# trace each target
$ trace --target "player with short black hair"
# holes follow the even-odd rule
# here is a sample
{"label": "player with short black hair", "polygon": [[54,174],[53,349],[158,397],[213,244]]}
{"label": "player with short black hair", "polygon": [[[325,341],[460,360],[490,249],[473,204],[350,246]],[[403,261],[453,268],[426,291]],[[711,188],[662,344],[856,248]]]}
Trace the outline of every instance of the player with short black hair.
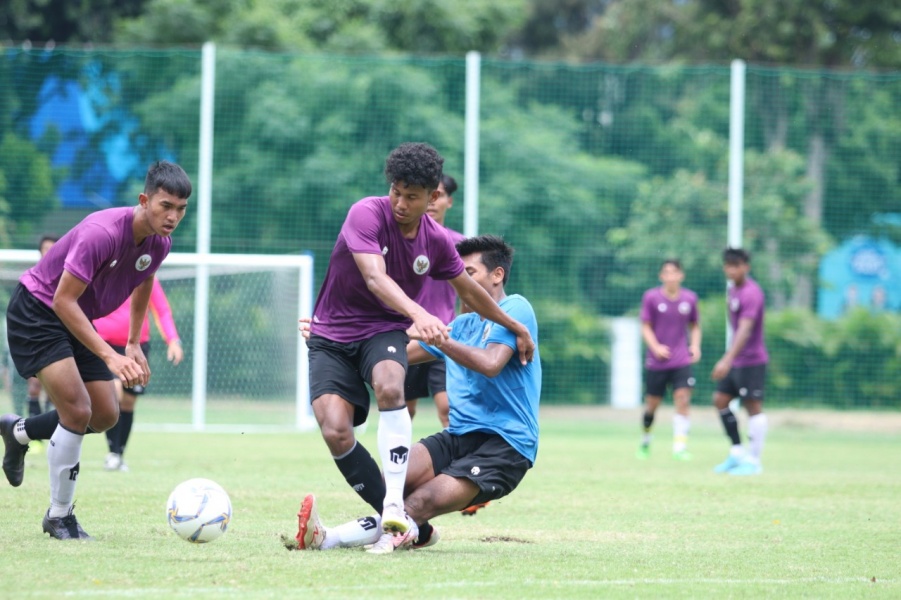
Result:
{"label": "player with short black hair", "polygon": [[[151,371],[138,341],[156,272],[171,249],[171,235],[184,216],[193,185],[180,165],[160,160],[149,167],[137,206],[111,208],[92,213],[61,238],[35,266],[24,272],[7,308],[7,330],[10,352],[18,372],[24,377],[37,376],[57,410],[24,420],[11,413],[0,418],[0,431],[5,447],[2,468],[11,486],[21,486],[24,474],[24,456],[31,440],[50,439],[47,455],[50,475],[50,506],[43,520],[43,531],[58,539],[92,539],[81,527],[73,512],[73,500],[78,475],[83,436],[88,431],[101,432],[116,424],[119,412],[114,377],[128,387],[147,384]],[[120,355],[98,335],[90,321],[110,313],[130,297],[133,304],[126,355]]]}
{"label": "player with short black hair", "polygon": [[[389,196],[364,198],[352,205],[336,241],[314,309],[308,343],[312,408],[329,451],[349,485],[380,514],[383,529],[403,535],[412,525],[403,510],[403,490],[412,438],[412,423],[404,401],[404,382],[407,365],[407,330],[411,327],[424,340],[439,347],[447,338],[447,325],[414,301],[428,278],[448,280],[463,302],[482,315],[514,331],[521,361],[530,361],[535,345],[528,329],[505,313],[480,285],[471,278],[444,228],[425,216],[428,205],[436,197],[444,159],[427,143],[404,143],[392,151],[384,163]],[[366,422],[371,404],[367,384],[373,389],[380,414],[377,437],[384,478],[372,456],[354,437],[354,427]]]}
{"label": "player with short black hair", "polygon": [[[542,373],[537,345],[533,361],[524,363],[516,358],[518,338],[511,330],[474,312],[464,312],[452,321],[449,338],[438,346],[412,342],[409,349],[410,362],[446,358],[450,419],[449,427],[413,445],[406,475],[404,506],[411,520],[410,529],[398,535],[381,534],[379,514],[366,517],[332,528],[325,528],[320,520],[314,495],[304,497],[298,516],[298,532],[294,541],[298,549],[326,549],[374,544],[369,551],[380,555],[401,548],[420,548],[435,545],[439,535],[428,519],[506,496],[516,488],[536,460],[538,445],[538,414]],[[503,239],[495,236],[478,236],[457,244],[467,272],[498,304],[512,322],[525,324],[534,340],[538,339],[537,319],[529,302],[520,295],[506,295],[504,282],[508,279],[513,250]]]}
{"label": "player with short black hair", "polygon": [[[764,339],[765,296],[759,285],[749,276],[750,266],[750,255],[743,249],[729,247],[723,253],[723,270],[730,283],[727,294],[728,315],[732,338],[729,347],[712,371],[712,379],[718,382],[713,397],[714,404],[718,410],[726,433],[732,443],[730,453],[726,460],[713,469],[719,473],[728,473],[732,475],[755,475],[762,472],[761,457],[768,428],[767,417],[762,411],[766,372],[769,357]],[[749,414],[748,425],[749,449],[745,449],[741,443],[736,416],[729,407],[730,401],[737,396]]]}
{"label": "player with short black hair", "polygon": [[642,336],[647,347],[645,358],[645,405],[642,417],[643,435],[638,454],[638,458],[645,459],[649,457],[652,427],[656,411],[662,401],[668,387],[672,389],[673,402],[675,411],[673,417],[673,458],[680,460],[690,460],[690,455],[687,450],[687,440],[690,426],[689,413],[692,392],[695,382],[692,365],[700,359],[702,334],[699,319],[696,293],[681,286],[684,279],[684,272],[678,259],[667,259],[661,264],[659,275],[661,286],[649,289],[643,294],[640,317],[642,324]]}

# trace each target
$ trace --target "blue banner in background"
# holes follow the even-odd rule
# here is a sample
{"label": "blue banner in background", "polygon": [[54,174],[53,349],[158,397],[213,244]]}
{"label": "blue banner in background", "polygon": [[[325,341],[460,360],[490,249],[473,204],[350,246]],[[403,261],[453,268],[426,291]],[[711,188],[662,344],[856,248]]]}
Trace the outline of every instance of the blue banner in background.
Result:
{"label": "blue banner in background", "polygon": [[883,310],[897,311],[901,305],[901,252],[891,242],[858,235],[848,240],[839,247],[825,255],[820,262],[817,312],[822,318],[835,319],[854,307],[864,307],[874,311]]}

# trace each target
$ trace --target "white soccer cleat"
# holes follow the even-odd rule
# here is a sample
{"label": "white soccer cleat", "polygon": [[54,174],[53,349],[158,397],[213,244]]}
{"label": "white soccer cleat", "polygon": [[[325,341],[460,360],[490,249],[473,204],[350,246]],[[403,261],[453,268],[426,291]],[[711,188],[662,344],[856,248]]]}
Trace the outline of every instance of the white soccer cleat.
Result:
{"label": "white soccer cleat", "polygon": [[411,522],[408,518],[402,506],[394,504],[389,504],[384,506],[381,522],[383,532],[387,534],[403,534],[407,532]]}
{"label": "white soccer cleat", "polygon": [[104,463],[104,469],[110,471],[115,471],[121,468],[123,463],[121,455],[116,453],[110,452],[107,456]]}
{"label": "white soccer cleat", "polygon": [[408,519],[406,532],[397,534],[383,533],[377,542],[366,548],[366,551],[371,554],[388,554],[400,549],[407,550],[412,550],[419,534],[418,527],[415,523]]}
{"label": "white soccer cleat", "polygon": [[319,550],[325,538],[325,528],[321,522],[316,505],[315,496],[309,493],[304,499],[298,513],[298,531],[295,538],[300,550]]}

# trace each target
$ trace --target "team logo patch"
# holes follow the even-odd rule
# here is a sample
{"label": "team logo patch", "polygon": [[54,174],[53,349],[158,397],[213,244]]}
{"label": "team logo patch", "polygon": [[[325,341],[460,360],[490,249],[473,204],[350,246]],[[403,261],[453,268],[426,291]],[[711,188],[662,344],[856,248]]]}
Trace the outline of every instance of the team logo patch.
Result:
{"label": "team logo patch", "polygon": [[149,268],[152,262],[152,257],[148,254],[144,254],[138,258],[135,264],[136,270],[144,272],[148,267]]}
{"label": "team logo patch", "polygon": [[381,252],[383,256],[387,255],[388,251],[388,247],[386,246],[382,248]]}
{"label": "team logo patch", "polygon": [[405,464],[407,461],[409,453],[409,449],[404,446],[399,446],[389,450],[389,456],[390,462],[400,465]]}
{"label": "team logo patch", "polygon": [[691,307],[690,303],[686,301],[679,302],[678,309],[679,313],[683,315],[687,315],[691,312]]}
{"label": "team logo patch", "polygon": [[475,466],[471,468],[471,474],[474,476],[476,476],[480,474],[480,467],[476,466]]}
{"label": "team logo patch", "polygon": [[413,265],[413,269],[415,273],[419,275],[423,275],[428,272],[430,266],[430,262],[428,257],[424,255],[419,255],[414,261]]}
{"label": "team logo patch", "polygon": [[393,346],[388,346],[387,349],[388,352],[393,354],[397,352],[396,348]]}

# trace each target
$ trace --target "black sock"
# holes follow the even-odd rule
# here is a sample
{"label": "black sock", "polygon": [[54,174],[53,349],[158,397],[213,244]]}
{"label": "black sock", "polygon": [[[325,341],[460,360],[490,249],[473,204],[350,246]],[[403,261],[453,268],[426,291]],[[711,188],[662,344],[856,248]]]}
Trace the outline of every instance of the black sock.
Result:
{"label": "black sock", "polygon": [[[109,452],[119,454],[119,430],[120,432],[119,421],[112,428],[107,429],[105,433]],[[121,412],[120,417],[121,419]]]}
{"label": "black sock", "polygon": [[134,411],[128,412],[121,411],[119,417],[117,424],[115,427],[119,432],[118,437],[118,449],[115,453],[123,454],[130,436],[134,418]]}
{"label": "black sock", "polygon": [[740,438],[738,428],[737,420],[733,412],[728,407],[720,410],[720,416],[727,435],[731,440],[733,445],[740,445]]}
{"label": "black sock", "polygon": [[59,422],[59,416],[57,410],[52,410],[48,412],[27,418],[24,423],[24,428],[27,436],[33,440],[49,440],[53,434]]}
{"label": "black sock", "polygon": [[654,414],[646,412],[643,415],[643,426],[645,432],[649,432],[653,423],[654,419]]}
{"label": "black sock", "polygon": [[420,546],[426,544],[430,539],[432,535],[434,529],[432,525],[427,521],[419,526],[419,535],[418,539],[416,543]]}
{"label": "black sock", "polygon": [[35,397],[28,397],[27,401],[28,407],[28,416],[31,417],[36,416],[41,414],[41,409],[40,405],[39,398]]}
{"label": "black sock", "polygon": [[377,464],[369,453],[360,443],[356,443],[353,449],[343,457],[334,461],[350,486],[357,492],[359,496],[379,514],[383,513],[383,504],[386,488]]}

